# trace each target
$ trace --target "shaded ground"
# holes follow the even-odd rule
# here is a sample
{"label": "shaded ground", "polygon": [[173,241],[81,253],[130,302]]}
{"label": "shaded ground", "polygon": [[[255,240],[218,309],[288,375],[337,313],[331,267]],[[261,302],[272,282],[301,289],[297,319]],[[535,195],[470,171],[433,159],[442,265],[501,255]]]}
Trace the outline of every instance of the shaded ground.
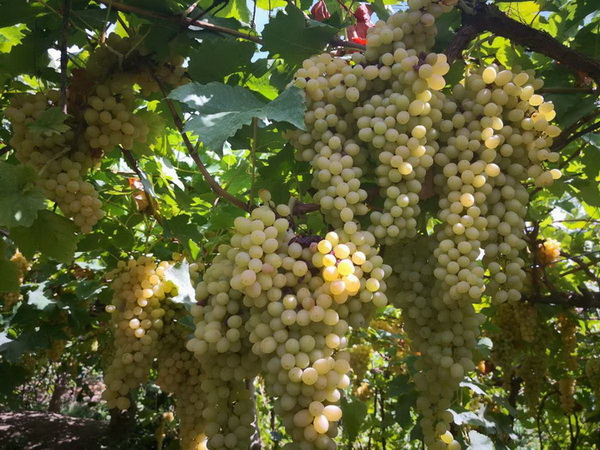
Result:
{"label": "shaded ground", "polygon": [[55,413],[40,411],[26,411],[24,412],[16,412],[0,413],[0,450],[7,450],[84,450],[94,450],[102,448],[99,442],[106,432],[107,423],[90,419],[77,418]]}

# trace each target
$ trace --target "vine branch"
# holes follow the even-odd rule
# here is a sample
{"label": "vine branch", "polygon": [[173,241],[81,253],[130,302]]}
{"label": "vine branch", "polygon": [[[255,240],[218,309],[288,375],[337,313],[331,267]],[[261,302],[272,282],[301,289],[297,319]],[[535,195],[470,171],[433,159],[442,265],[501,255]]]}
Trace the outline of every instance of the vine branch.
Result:
{"label": "vine branch", "polygon": [[572,292],[568,293],[554,292],[550,294],[530,297],[525,298],[525,300],[531,303],[546,304],[556,306],[575,307],[589,309],[600,308],[600,293],[587,291],[587,292],[580,293]]}
{"label": "vine branch", "polygon": [[164,99],[172,116],[174,123],[180,134],[188,152],[198,167],[201,173],[215,194],[220,197],[226,200],[245,211],[250,211],[251,207],[246,203],[228,192],[213,178],[200,158],[196,148],[191,142],[188,135],[184,130],[184,124],[171,99],[167,98],[163,88]]}
{"label": "vine branch", "polygon": [[[97,0],[101,3],[119,11],[133,13],[139,15],[173,22],[177,24],[182,24],[186,27],[194,26],[230,35],[262,45],[265,43],[259,36],[218,25],[205,21],[193,19],[186,16],[178,16],[166,14],[126,4],[119,3],[111,0]],[[341,47],[352,48],[365,51],[365,46],[352,42],[342,40],[338,38],[332,38],[329,44],[335,47]]]}
{"label": "vine branch", "polygon": [[446,52],[449,60],[453,61],[460,57],[471,41],[480,33],[487,32],[506,38],[517,44],[536,52],[543,54],[576,71],[586,73],[600,86],[600,62],[564,45],[547,33],[533,28],[509,17],[496,6],[483,4],[478,2],[474,8],[462,11],[462,25],[457,31]]}
{"label": "vine branch", "polygon": [[553,151],[557,151],[562,149],[572,142],[582,137],[587,134],[592,133],[599,129],[600,129],[600,121],[599,121],[579,131],[564,139],[560,139],[552,145],[551,150]]}

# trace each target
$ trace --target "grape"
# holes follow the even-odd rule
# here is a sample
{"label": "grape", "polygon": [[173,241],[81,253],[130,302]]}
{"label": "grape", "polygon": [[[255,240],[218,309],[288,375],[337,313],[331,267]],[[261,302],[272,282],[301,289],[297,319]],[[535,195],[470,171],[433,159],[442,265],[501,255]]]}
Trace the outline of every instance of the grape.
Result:
{"label": "grape", "polygon": [[578,364],[576,356],[577,342],[577,323],[570,315],[566,314],[560,314],[557,318],[558,324],[558,328],[560,332],[562,344],[562,351],[563,361],[567,369],[568,370],[573,371],[578,368]]}
{"label": "grape", "polygon": [[147,136],[149,132],[149,128],[145,123],[141,116],[133,112],[135,95],[133,88],[133,80],[130,75],[123,73],[118,73],[111,78],[96,86],[95,90],[88,100],[88,108],[84,112],[84,117],[87,127],[84,134],[88,141],[91,148],[106,152],[118,145],[127,150],[132,149],[135,142],[143,143],[147,141]]}
{"label": "grape", "polygon": [[350,354],[350,365],[354,374],[354,381],[358,386],[362,385],[365,376],[367,372],[370,361],[372,350],[371,346],[367,344],[362,344],[351,347],[349,350]]}
{"label": "grape", "polygon": [[[198,307],[191,311],[195,317],[196,331],[187,346],[201,363],[203,371],[215,371],[215,380],[227,380],[232,377],[228,359],[234,354],[248,362],[232,375],[237,380],[252,381],[259,369],[265,381],[266,392],[275,399],[275,410],[295,442],[313,443],[318,448],[333,448],[341,411],[336,405],[341,396],[340,391],[350,385],[346,334],[351,326],[363,326],[378,307],[386,306],[385,280],[392,271],[374,249],[375,237],[356,228],[329,232],[325,238],[298,236],[292,226],[294,221],[287,215],[294,209],[287,205],[274,205],[268,192],[261,192],[260,196],[265,204],[252,210],[249,217],[239,217],[234,222],[235,232],[228,245],[223,245],[197,289]],[[227,431],[223,424],[207,425],[208,448],[218,448]],[[225,367],[219,370],[221,358]]]}
{"label": "grape", "polygon": [[[475,70],[446,95],[444,75],[450,70],[445,55],[430,53],[436,31],[435,18],[452,7],[446,2],[409,0],[408,10],[399,12],[369,29],[365,55],[354,54],[350,61],[324,54],[308,59],[296,73],[294,84],[305,91],[308,108],[305,117],[306,130],[289,133],[298,159],[311,163],[315,199],[329,224],[350,234],[359,233],[358,219],[368,213],[370,235],[376,243],[387,244],[386,256],[397,272],[388,283],[400,283],[402,289],[393,302],[401,307],[415,351],[420,354],[415,382],[421,395],[417,410],[421,411],[426,445],[433,448],[459,445],[446,433],[452,417],[447,409],[463,375],[474,368],[472,353],[484,316],[474,312],[483,295],[490,296],[495,304],[519,301],[524,285],[524,219],[529,198],[524,184],[529,179],[542,188],[561,176],[559,169],[546,167],[559,159],[549,148],[560,130],[549,123],[555,116],[553,105],[534,92],[542,84],[528,72],[518,73],[495,65]],[[335,237],[319,243],[313,266],[320,268],[330,296],[345,298],[360,286],[364,294],[377,291],[382,283],[368,263],[348,256]],[[430,236],[419,237],[420,201],[435,195],[439,198],[437,219],[441,222]],[[362,181],[374,178],[379,188],[380,206],[369,213]],[[526,322],[534,316],[524,314],[520,326],[525,342],[534,338]],[[407,239],[417,240],[426,252],[420,256],[415,248],[403,257],[395,256],[414,248]],[[393,252],[388,249],[398,243],[403,245]],[[528,307],[523,310],[535,314],[535,310]]]}
{"label": "grape", "polygon": [[421,355],[414,364],[418,372],[413,379],[420,396],[417,400],[417,409],[421,415],[421,425],[423,429],[426,445],[433,446],[438,442],[437,437],[447,432],[452,418],[451,414],[446,410],[450,405],[453,394],[466,372],[473,369],[472,351],[475,346],[478,329],[484,318],[482,314],[476,313],[470,300],[456,301],[448,297],[450,288],[434,276],[439,267],[438,259],[435,255],[438,249],[451,247],[450,241],[443,241],[436,249],[435,242],[425,237],[419,237],[415,242],[402,245],[402,250],[391,247],[390,254],[397,255],[392,265],[394,274],[389,282],[389,291],[393,302],[402,309],[405,333],[412,339],[411,350]]}
{"label": "grape", "polygon": [[546,239],[538,245],[538,253],[539,261],[543,264],[550,264],[557,261],[560,257],[561,251],[561,247],[560,242],[554,239],[550,238]]}
{"label": "grape", "polygon": [[566,377],[559,380],[558,385],[560,396],[560,404],[562,409],[565,414],[572,414],[574,409],[575,404],[575,400],[574,398],[576,382],[574,378],[570,377]]}
{"label": "grape", "polygon": [[202,383],[206,383],[207,379],[198,360],[185,347],[189,330],[178,322],[184,319],[187,313],[180,305],[169,303],[167,316],[173,317],[165,323],[162,336],[158,343],[158,376],[156,382],[163,391],[172,393],[175,398],[175,412],[179,420],[180,448],[194,450],[201,448],[205,448],[206,442],[203,413],[207,406],[207,395],[202,389]]}
{"label": "grape", "polygon": [[170,264],[166,262],[157,263],[152,257],[143,256],[138,258],[119,262],[115,270],[107,274],[106,279],[112,280],[111,285],[113,292],[112,304],[107,307],[107,312],[111,313],[114,330],[115,350],[113,361],[105,372],[105,381],[106,389],[103,394],[103,398],[107,403],[108,408],[128,409],[130,403],[128,393],[147,381],[150,369],[158,351],[157,343],[162,333],[165,322],[173,312],[164,309],[165,301],[175,289],[173,284],[165,280],[165,272]]}
{"label": "grape", "polygon": [[72,219],[85,234],[91,232],[92,228],[105,214],[101,209],[102,204],[94,187],[91,183],[84,181],[84,176],[97,164],[97,159],[87,142],[81,137],[76,138],[75,133],[71,130],[58,134],[47,135],[46,133],[31,131],[27,126],[49,108],[56,106],[60,95],[58,91],[48,91],[47,93],[29,94],[14,98],[11,105],[6,112],[6,116],[12,123],[13,135],[10,141],[16,150],[16,156],[20,163],[33,167],[38,174],[38,184],[48,199],[57,203],[64,215]]}
{"label": "grape", "polygon": [[[31,264],[22,254],[19,250],[16,250],[12,257],[11,256],[10,261],[17,265],[17,274],[20,286],[22,284],[26,275],[31,270]],[[4,311],[9,311],[18,303],[22,300],[22,296],[20,290],[15,291],[0,292],[0,298],[2,301],[2,307]]]}
{"label": "grape", "polygon": [[546,352],[546,347],[549,340],[548,334],[549,330],[539,318],[535,306],[527,303],[514,301],[503,303],[496,306],[497,311],[492,317],[492,322],[497,330],[490,335],[493,341],[492,360],[495,366],[502,370],[502,381],[505,389],[510,389],[511,380],[515,377],[519,377],[523,380],[525,399],[525,403],[530,411],[536,411],[541,393],[547,386],[546,380],[549,361]]}
{"label": "grape", "polygon": [[588,379],[593,390],[596,402],[600,402],[600,358],[594,357],[588,360],[585,367],[585,374]]}

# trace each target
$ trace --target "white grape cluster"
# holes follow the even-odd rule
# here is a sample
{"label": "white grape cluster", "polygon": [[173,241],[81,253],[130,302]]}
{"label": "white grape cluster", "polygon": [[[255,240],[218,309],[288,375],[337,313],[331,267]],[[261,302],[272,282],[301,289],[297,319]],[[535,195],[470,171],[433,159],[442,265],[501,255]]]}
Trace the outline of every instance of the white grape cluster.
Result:
{"label": "white grape cluster", "polygon": [[157,355],[158,343],[166,320],[171,320],[174,313],[172,309],[165,308],[167,298],[177,290],[173,283],[165,280],[165,272],[169,266],[168,262],[157,263],[153,257],[142,256],[138,258],[119,262],[115,270],[107,274],[106,278],[112,281],[111,286],[113,293],[112,303],[105,308],[113,317],[115,352],[112,362],[106,370],[104,378],[106,387],[102,397],[107,403],[108,408],[128,409],[130,405],[128,393],[147,381],[150,369]]}
{"label": "white grape cluster", "polygon": [[185,345],[191,330],[180,322],[186,318],[187,313],[183,307],[168,301],[165,305],[166,312],[164,320],[164,330],[158,344],[158,373],[156,383],[164,392],[172,393],[175,400],[175,412],[178,419],[178,431],[181,450],[206,450],[206,439],[203,414],[207,407],[206,394],[202,389],[202,383],[206,380],[206,376],[203,372],[200,363],[191,352],[186,349]]}
{"label": "white grape cluster", "polygon": [[84,180],[89,171],[99,164],[103,153],[119,146],[127,150],[133,149],[136,143],[141,144],[150,142],[153,137],[153,129],[158,127],[158,115],[136,108],[135,100],[138,89],[158,91],[157,79],[169,84],[177,85],[185,82],[182,57],[174,57],[165,62],[156,62],[144,48],[141,36],[122,38],[113,33],[91,53],[85,69],[74,74],[67,100],[69,117],[65,124],[70,128],[63,132],[52,130],[40,132],[31,130],[30,126],[48,109],[59,107],[60,95],[59,90],[50,90],[44,93],[18,95],[11,99],[11,105],[5,110],[5,117],[11,122],[13,133],[10,142],[20,163],[32,166],[38,174],[38,183],[48,199],[56,203],[65,216],[72,219],[83,233],[90,233],[98,221],[105,215],[99,195],[93,185]]}
{"label": "white grape cluster", "polygon": [[296,74],[295,85],[306,90],[308,110],[305,114],[306,132],[294,131],[288,135],[297,149],[296,159],[311,162],[313,173],[312,186],[318,190],[314,197],[314,201],[320,204],[322,212],[329,223],[338,228],[353,220],[355,216],[363,216],[369,211],[364,202],[368,194],[361,186],[360,179],[363,175],[368,156],[366,149],[357,144],[356,131],[352,125],[355,120],[352,114],[358,104],[359,92],[367,87],[366,80],[361,77],[362,66],[356,65],[352,67],[344,60],[325,53],[304,61],[303,66]]}
{"label": "white grape cluster", "polygon": [[409,2],[409,10],[392,15],[387,22],[381,21],[368,31],[366,53],[354,53],[350,61],[325,54],[308,59],[296,74],[295,85],[306,91],[308,110],[305,116],[307,132],[297,131],[288,135],[297,149],[297,159],[311,162],[313,169],[313,187],[318,189],[314,197],[328,222],[337,228],[370,211],[366,205],[367,193],[361,186],[360,178],[374,177],[380,189],[380,196],[384,199],[382,211],[372,211],[369,217],[372,224],[369,230],[381,242],[390,245],[403,238],[415,237],[417,229],[416,217],[420,214],[419,198],[427,171],[433,164],[433,158],[439,147],[436,141],[438,134],[436,125],[441,121],[444,96],[438,91],[445,86],[444,76],[450,68],[444,54],[424,53],[432,44],[436,33],[435,18],[452,7],[440,1],[417,0]]}
{"label": "white grape cluster", "polygon": [[100,208],[102,204],[93,185],[84,180],[87,173],[98,163],[98,159],[86,140],[77,135],[70,129],[64,132],[43,132],[33,131],[28,128],[47,110],[58,105],[60,94],[57,90],[51,90],[46,93],[28,94],[14,97],[11,102],[11,106],[6,109],[5,115],[11,123],[13,134],[9,142],[16,151],[16,156],[20,163],[33,167],[38,175],[38,184],[49,200],[56,202],[65,216],[73,219],[85,234],[91,232],[92,228],[105,214]]}
{"label": "white grape cluster", "polygon": [[594,356],[589,358],[585,366],[585,374],[591,386],[595,399],[596,404],[600,404],[600,358]]}
{"label": "white grape cluster", "polygon": [[432,449],[457,449],[461,446],[455,441],[449,430],[449,425],[454,419],[449,409],[455,392],[466,373],[474,369],[472,351],[476,344],[476,339],[479,333],[478,329],[485,319],[483,314],[477,313],[470,302],[448,302],[443,296],[448,292],[445,286],[434,278],[438,263],[435,254],[437,247],[436,242],[426,237],[421,237],[411,243],[391,247],[387,250],[395,256],[393,266],[394,275],[390,280],[390,290],[394,304],[403,310],[404,330],[411,339],[411,349],[420,355],[415,364],[414,382],[419,393],[416,406],[421,417],[420,422],[423,431],[425,444]]}
{"label": "white grape cluster", "polygon": [[[375,250],[375,238],[370,233],[359,231],[357,225],[346,227],[348,231],[329,232],[325,238],[296,235],[289,205],[272,205],[269,193],[261,192],[265,205],[252,210],[249,218],[240,217],[235,220],[235,232],[229,245],[223,245],[197,290],[198,305],[192,310],[197,326],[194,338],[188,342],[188,349],[209,367],[219,367],[235,355],[241,363],[236,366],[237,379],[250,382],[260,368],[265,381],[267,394],[275,398],[275,410],[297,446],[302,449],[333,449],[336,445],[333,439],[338,434],[337,423],[341,417],[341,410],[337,404],[341,397],[341,390],[349,386],[349,357],[346,335],[350,326],[363,326],[374,310],[387,304],[385,279],[392,273]],[[207,423],[208,448],[240,448],[230,446],[250,437],[249,431],[234,442],[224,425],[214,436]],[[227,380],[229,376],[221,374],[218,380]],[[245,412],[250,414],[254,408],[246,407]]]}
{"label": "white grape cluster", "polygon": [[[16,264],[19,283],[19,287],[23,282],[25,277],[31,268],[31,264],[18,249],[9,260],[13,263]],[[22,297],[20,289],[15,291],[0,292],[0,299],[2,303],[2,310],[7,311],[11,310],[13,306],[21,301]]]}
{"label": "white grape cluster", "polygon": [[464,247],[470,246],[473,253],[467,255],[471,261],[467,269],[471,272],[473,295],[483,286],[483,273],[473,266],[481,249],[484,254],[483,262],[491,274],[486,293],[496,302],[520,300],[525,278],[524,262],[519,253],[527,247],[524,238],[524,221],[529,194],[522,183],[532,177],[536,186],[546,186],[561,175],[558,169],[545,170],[542,165],[547,161],[556,163],[559,154],[548,150],[560,130],[548,122],[556,115],[552,105],[533,92],[543,84],[530,73],[506,70],[496,66],[490,66],[470,74],[463,82],[452,89],[453,100],[448,100],[447,110],[455,111],[444,120],[444,129],[441,137],[442,147],[434,159],[442,171],[433,179],[441,198],[439,203],[442,210],[438,216],[447,224],[439,240],[451,240]]}
{"label": "white grape cluster", "polygon": [[132,76],[129,84],[137,84],[143,97],[160,91],[159,81],[171,86],[178,86],[187,82],[184,65],[185,60],[182,56],[173,54],[163,61],[157,58],[157,55],[151,55],[144,44],[142,35],[135,35],[124,37],[112,32],[106,39],[103,44],[97,47],[91,55],[85,67],[98,78],[103,79],[109,78],[115,73],[128,73]]}
{"label": "white grape cluster", "polygon": [[196,291],[197,304],[192,307],[192,313],[196,327],[193,338],[187,342],[186,348],[194,354],[199,362],[204,379],[200,385],[207,402],[201,417],[204,421],[205,433],[208,438],[207,445],[209,449],[225,449],[248,448],[253,434],[256,417],[250,387],[259,370],[258,357],[251,352],[247,331],[243,325],[248,319],[248,314],[243,305],[243,293],[230,287],[235,264],[232,258],[236,250],[227,245],[222,245],[203,279],[198,285]]}
{"label": "white grape cluster", "polygon": [[84,133],[91,147],[106,152],[118,145],[127,150],[132,150],[135,141],[141,143],[146,142],[149,129],[143,118],[134,112],[135,93],[133,87],[133,81],[131,76],[127,74],[117,74],[110,79],[104,80],[102,84],[97,85],[93,93],[88,99],[84,115],[87,126]]}
{"label": "white grape cluster", "polygon": [[559,260],[561,255],[561,243],[555,239],[549,238],[539,243],[537,249],[537,254],[540,264],[551,264]]}
{"label": "white grape cluster", "polygon": [[[357,227],[358,216],[369,214],[370,231],[379,243],[389,245],[386,254],[390,261],[397,261],[397,277],[408,277],[394,302],[402,307],[413,347],[421,356],[417,364],[420,372],[414,379],[421,394],[417,407],[423,416],[425,443],[432,448],[457,447],[448,429],[453,416],[447,411],[454,392],[465,373],[473,369],[472,353],[483,317],[474,311],[484,292],[496,302],[520,300],[525,276],[521,252],[526,247],[523,235],[528,194],[524,183],[532,179],[535,186],[544,187],[560,176],[558,169],[548,169],[546,164],[558,161],[558,154],[549,150],[560,130],[549,122],[556,116],[553,105],[534,92],[543,85],[530,71],[511,71],[495,65],[474,71],[446,95],[444,77],[450,68],[444,55],[430,52],[436,34],[435,19],[457,2],[410,0],[406,11],[398,12],[369,30],[365,55],[353,54],[350,60],[322,55],[308,59],[296,74],[295,85],[305,90],[308,108],[305,118],[307,130],[289,134],[299,159],[312,163],[315,197],[327,221],[335,227]],[[436,195],[440,201],[434,235],[421,241],[421,248],[408,252],[392,245],[418,235],[419,201]],[[383,202],[355,194],[364,191],[360,180],[375,179]],[[418,255],[429,246],[430,255]]]}

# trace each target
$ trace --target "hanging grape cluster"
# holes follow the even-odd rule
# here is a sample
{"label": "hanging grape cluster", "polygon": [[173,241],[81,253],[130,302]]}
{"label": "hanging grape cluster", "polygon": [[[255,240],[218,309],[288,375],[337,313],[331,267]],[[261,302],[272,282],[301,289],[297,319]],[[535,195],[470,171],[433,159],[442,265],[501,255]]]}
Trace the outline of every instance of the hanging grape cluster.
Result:
{"label": "hanging grape cluster", "polygon": [[538,245],[538,256],[540,263],[545,264],[551,264],[559,260],[561,253],[561,247],[560,242],[551,238],[546,239]]}
{"label": "hanging grape cluster", "polygon": [[102,154],[118,146],[126,150],[134,149],[136,145],[149,145],[160,126],[158,115],[137,108],[136,95],[140,93],[158,92],[160,84],[179,85],[188,81],[184,78],[183,59],[174,55],[168,62],[158,62],[152,59],[144,48],[142,37],[135,35],[126,39],[112,33],[106,41],[92,52],[84,69],[75,70],[66,105],[69,116],[60,127],[46,126],[53,116],[60,114],[61,96],[58,90],[50,90],[33,94],[18,94],[11,99],[11,105],[5,111],[5,116],[11,123],[13,132],[10,142],[20,163],[33,167],[38,174],[38,184],[50,201],[55,202],[66,217],[71,218],[84,234],[91,232],[93,227],[106,214],[101,208],[102,204],[95,186],[86,180],[89,172],[100,165]]}
{"label": "hanging grape cluster", "polygon": [[[17,271],[19,286],[23,283],[25,276],[31,268],[30,262],[23,256],[21,252],[17,250],[10,259],[11,262],[17,265]],[[8,311],[12,309],[12,307],[21,301],[22,297],[20,290],[15,291],[0,292],[0,298],[2,301],[2,310]]]}
{"label": "hanging grape cluster", "polygon": [[120,261],[115,270],[107,274],[106,278],[111,281],[113,293],[112,303],[105,308],[111,314],[114,331],[114,355],[112,363],[107,367],[104,377],[106,386],[103,397],[109,408],[129,409],[130,404],[128,393],[147,381],[150,369],[158,353],[158,341],[163,332],[165,320],[171,320],[172,309],[164,308],[168,297],[175,289],[173,284],[165,280],[165,271],[170,265],[166,262],[157,263],[152,257],[143,256],[129,261]]}
{"label": "hanging grape cluster", "polygon": [[16,151],[16,156],[20,163],[34,168],[38,176],[38,184],[48,199],[56,203],[65,216],[70,217],[86,234],[104,216],[98,194],[93,185],[85,180],[87,173],[98,163],[100,155],[93,150],[85,139],[74,131],[75,125],[63,132],[39,131],[32,127],[40,117],[46,117],[58,113],[60,94],[56,89],[44,93],[16,95],[11,101],[11,106],[5,110],[5,115],[11,123],[13,134],[9,142]]}
{"label": "hanging grape cluster", "polygon": [[497,306],[491,321],[496,330],[489,334],[494,344],[491,354],[493,363],[501,370],[502,381],[505,389],[509,389],[514,376],[522,380],[524,391],[525,404],[530,411],[537,411],[541,396],[547,387],[547,379],[549,364],[549,358],[546,351],[551,335],[546,322],[540,317],[535,305],[521,302],[505,302]]}
{"label": "hanging grape cluster", "polygon": [[[226,383],[225,396],[210,406],[215,410],[214,424],[206,423],[209,448],[245,448],[251,435],[252,408],[246,403],[252,399],[244,389],[260,371],[264,378],[267,394],[275,398],[275,411],[299,448],[335,449],[333,438],[338,434],[337,423],[341,417],[339,402],[342,390],[349,386],[350,355],[347,351],[347,333],[350,327],[363,327],[376,308],[386,305],[385,282],[391,271],[374,249],[375,239],[369,232],[360,232],[357,227],[328,233],[325,238],[299,235],[295,232],[291,206],[271,204],[269,193],[262,192],[264,205],[253,210],[249,218],[240,217],[235,220],[235,232],[229,245],[223,245],[197,290],[199,305],[192,310],[196,324],[195,337],[188,342],[188,349],[194,352],[209,376],[214,376],[216,387]],[[219,422],[220,416],[229,420]]]}
{"label": "hanging grape cluster", "polygon": [[[366,53],[355,53],[348,59],[325,54],[305,60],[293,83],[305,91],[308,109],[305,116],[306,131],[297,130],[288,135],[296,148],[298,160],[310,162],[313,174],[314,201],[319,204],[327,223],[338,229],[360,229],[361,216],[368,216],[369,230],[379,244],[386,245],[386,259],[395,269],[390,283],[399,288],[392,300],[403,309],[407,333],[420,357],[416,365],[419,371],[414,380],[421,395],[417,403],[426,445],[432,448],[458,447],[448,430],[452,417],[448,410],[453,394],[465,374],[474,368],[472,354],[484,316],[474,311],[484,292],[496,303],[520,301],[524,278],[524,219],[529,198],[526,186],[530,179],[536,187],[546,187],[561,174],[547,165],[557,162],[559,155],[549,149],[560,130],[549,122],[556,116],[553,105],[534,92],[544,84],[530,71],[511,70],[495,65],[472,69],[461,83],[448,89],[444,78],[450,67],[444,54],[431,53],[436,33],[435,19],[452,8],[452,3],[432,0],[410,0],[407,11],[398,12],[368,30]],[[438,197],[437,224],[430,236],[420,202],[434,196]],[[368,194],[363,182],[374,180],[379,188],[378,196]],[[420,235],[420,245],[408,241]]]}
{"label": "hanging grape cluster", "polygon": [[165,392],[171,393],[175,400],[175,412],[178,419],[178,428],[180,448],[184,450],[206,450],[206,436],[204,430],[205,421],[203,415],[207,407],[206,394],[202,389],[202,383],[206,382],[206,376],[202,371],[199,361],[184,347],[191,330],[181,323],[189,315],[182,306],[171,302],[167,302],[167,311],[161,336],[158,342],[157,360],[158,364],[158,373],[156,384]]}

